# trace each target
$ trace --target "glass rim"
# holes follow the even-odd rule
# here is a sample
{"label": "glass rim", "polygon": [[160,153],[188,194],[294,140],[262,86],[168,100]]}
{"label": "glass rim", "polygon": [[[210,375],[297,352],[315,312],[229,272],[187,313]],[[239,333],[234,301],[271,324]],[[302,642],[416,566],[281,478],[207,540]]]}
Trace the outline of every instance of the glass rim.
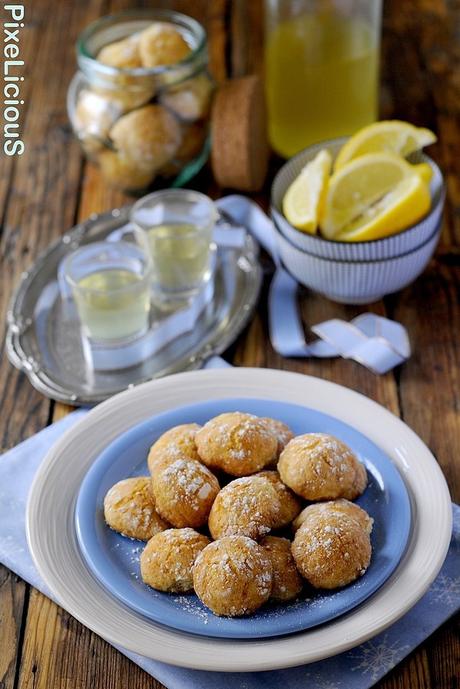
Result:
{"label": "glass rim", "polygon": [[[158,190],[146,195],[134,203],[130,212],[130,221],[136,226],[142,230],[153,230],[157,227],[162,227],[168,223],[166,222],[148,226],[141,221],[135,218],[135,214],[139,209],[143,208],[152,201],[159,201],[163,198],[171,197],[177,199],[183,198],[187,202],[187,196],[191,197],[189,201],[193,202],[193,197],[197,200],[205,202],[209,209],[209,213],[211,222],[215,222],[218,216],[218,212],[214,200],[202,192],[190,189],[182,188],[180,189],[168,189]],[[189,224],[197,228],[205,226],[191,220]]]}
{"label": "glass rim", "polygon": [[[192,17],[176,11],[160,8],[156,9],[140,8],[138,9],[128,9],[101,17],[87,26],[79,35],[76,43],[77,61],[81,60],[96,67],[102,73],[113,76],[121,74],[136,76],[155,76],[167,73],[193,64],[196,59],[204,52],[207,42],[207,33],[202,24]],[[151,17],[154,22],[154,15],[158,21],[164,20],[174,24],[184,23],[198,39],[197,44],[185,58],[170,65],[161,65],[151,68],[142,67],[130,68],[121,68],[103,64],[88,50],[87,42],[98,30],[118,21],[145,17],[146,19]]]}
{"label": "glass rim", "polygon": [[[75,258],[78,253],[82,253],[86,249],[93,247],[104,247],[108,244],[113,247],[121,244],[131,246],[128,242],[118,241],[111,242],[102,241],[98,242],[94,242],[81,246],[77,249],[69,254],[64,260],[62,264],[62,273],[65,280],[71,288],[81,292],[99,294],[114,293],[131,291],[139,287],[140,283],[150,282],[153,268],[151,257],[142,247],[135,247],[142,253],[145,258],[145,269],[137,282],[120,287],[116,287],[111,289],[99,289],[80,285],[69,272],[69,267],[71,260]],[[90,274],[97,271],[92,271]]]}

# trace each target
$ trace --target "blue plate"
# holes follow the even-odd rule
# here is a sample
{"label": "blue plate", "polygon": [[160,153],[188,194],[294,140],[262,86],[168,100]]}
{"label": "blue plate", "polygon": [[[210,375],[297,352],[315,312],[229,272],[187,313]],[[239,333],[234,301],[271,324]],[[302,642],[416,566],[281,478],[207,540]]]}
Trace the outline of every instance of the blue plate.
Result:
{"label": "blue plate", "polygon": [[[224,399],[186,406],[164,413],[133,427],[110,444],[94,463],[82,483],[76,506],[76,525],[79,544],[90,569],[111,593],[132,609],[157,622],[181,631],[212,637],[248,639],[276,636],[301,631],[330,621],[356,607],[374,593],[395,570],[406,548],[411,524],[410,502],[404,482],[389,458],[372,442],[359,432],[337,419],[306,407],[275,401],[252,399]],[[340,438],[352,448],[367,468],[369,483],[365,492],[357,501],[375,520],[372,536],[373,556],[368,570],[362,578],[345,588],[330,592],[306,590],[304,596],[293,602],[267,605],[248,618],[219,618],[206,609],[194,594],[181,595],[161,593],[145,585],[140,578],[139,557],[145,543],[124,538],[106,526],[103,515],[103,499],[108,489],[119,480],[131,476],[148,474],[146,458],[150,446],[164,432],[175,425],[194,422],[202,424],[217,414],[235,410],[276,418],[288,424],[296,435],[308,432],[325,432]]]}

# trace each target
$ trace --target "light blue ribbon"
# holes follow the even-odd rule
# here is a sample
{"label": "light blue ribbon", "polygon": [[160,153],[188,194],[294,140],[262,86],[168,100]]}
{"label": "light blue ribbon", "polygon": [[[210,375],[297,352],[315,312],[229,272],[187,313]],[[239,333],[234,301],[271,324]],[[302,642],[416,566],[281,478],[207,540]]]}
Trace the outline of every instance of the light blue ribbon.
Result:
{"label": "light blue ribbon", "polygon": [[269,289],[268,306],[270,339],[273,347],[278,354],[285,357],[340,357],[352,359],[365,366],[375,373],[382,374],[401,364],[409,358],[411,352],[407,330],[399,323],[371,313],[364,313],[349,322],[339,319],[332,319],[310,327],[319,339],[307,344],[297,302],[298,284],[281,264],[276,247],[274,224],[257,204],[242,195],[229,195],[216,202],[217,207],[237,225],[244,226],[258,241],[271,256],[276,266],[276,270]]}

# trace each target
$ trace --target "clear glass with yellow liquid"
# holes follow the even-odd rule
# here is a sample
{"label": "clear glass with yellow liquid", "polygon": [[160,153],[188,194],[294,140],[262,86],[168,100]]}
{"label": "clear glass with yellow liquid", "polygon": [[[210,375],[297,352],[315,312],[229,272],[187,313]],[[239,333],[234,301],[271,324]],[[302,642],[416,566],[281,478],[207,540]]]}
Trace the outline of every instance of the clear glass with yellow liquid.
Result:
{"label": "clear glass with yellow liquid", "polygon": [[198,287],[209,278],[210,262],[209,257],[210,253],[211,231],[204,232],[191,223],[176,224],[172,223],[152,227],[147,232],[148,242],[152,259],[153,269],[152,282],[158,286],[165,295],[169,293],[175,297],[179,291],[185,297],[189,296],[189,292],[195,293]]}
{"label": "clear glass with yellow liquid", "polygon": [[144,334],[149,326],[151,265],[150,258],[146,252],[135,244],[122,241],[97,242],[83,246],[68,256],[63,265],[63,273],[76,305],[83,334],[93,342],[107,345],[127,342]]}
{"label": "clear glass with yellow liquid", "polygon": [[171,309],[178,308],[198,294],[211,277],[214,249],[212,235],[217,213],[213,203],[208,197],[198,192],[184,189],[172,189],[152,193],[137,202],[133,207],[130,220],[145,233],[152,263],[152,296],[157,305]]}
{"label": "clear glass with yellow liquid", "polygon": [[378,80],[381,4],[380,0],[266,0],[266,45],[265,50],[266,90],[269,119],[269,136],[273,149],[284,157],[290,157],[309,145],[329,139],[352,134],[360,128],[376,120],[378,115]]}
{"label": "clear glass with yellow liquid", "polygon": [[142,278],[129,270],[121,269],[108,269],[94,272],[79,280],[75,292],[75,299],[80,318],[87,335],[93,340],[99,342],[118,341],[142,334],[147,327],[150,304],[150,292],[148,284],[142,286]]}

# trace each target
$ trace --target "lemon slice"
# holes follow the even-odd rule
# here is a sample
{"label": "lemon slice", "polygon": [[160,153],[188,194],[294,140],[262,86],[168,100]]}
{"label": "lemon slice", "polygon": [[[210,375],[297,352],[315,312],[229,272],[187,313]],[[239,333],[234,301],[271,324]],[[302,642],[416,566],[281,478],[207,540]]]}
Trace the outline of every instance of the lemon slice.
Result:
{"label": "lemon slice", "polygon": [[341,241],[366,241],[378,239],[389,236],[409,227],[415,223],[425,215],[429,209],[431,204],[430,193],[427,185],[419,175],[415,174],[402,180],[396,187],[375,204],[369,208],[358,218],[347,226],[335,239]]}
{"label": "lemon slice", "polygon": [[289,223],[298,229],[311,234],[317,231],[319,213],[325,198],[328,180],[332,164],[331,154],[324,148],[302,170],[298,176],[289,187],[283,199],[283,212]]}
{"label": "lemon slice", "polygon": [[412,176],[421,177],[417,172],[417,166],[413,166],[396,154],[390,153],[376,153],[361,156],[350,162],[332,175],[329,181],[327,194],[320,221],[321,231],[326,238],[333,239],[349,224],[397,186],[404,179]]}
{"label": "lemon slice", "polygon": [[339,170],[350,161],[362,155],[379,152],[394,152],[404,157],[435,142],[437,137],[430,129],[416,127],[408,123],[397,120],[387,120],[372,124],[360,130],[347,141],[341,149],[335,162],[335,170]]}
{"label": "lemon slice", "polygon": [[428,163],[421,163],[416,165],[412,165],[414,170],[428,186],[433,176],[433,171],[431,167]]}

